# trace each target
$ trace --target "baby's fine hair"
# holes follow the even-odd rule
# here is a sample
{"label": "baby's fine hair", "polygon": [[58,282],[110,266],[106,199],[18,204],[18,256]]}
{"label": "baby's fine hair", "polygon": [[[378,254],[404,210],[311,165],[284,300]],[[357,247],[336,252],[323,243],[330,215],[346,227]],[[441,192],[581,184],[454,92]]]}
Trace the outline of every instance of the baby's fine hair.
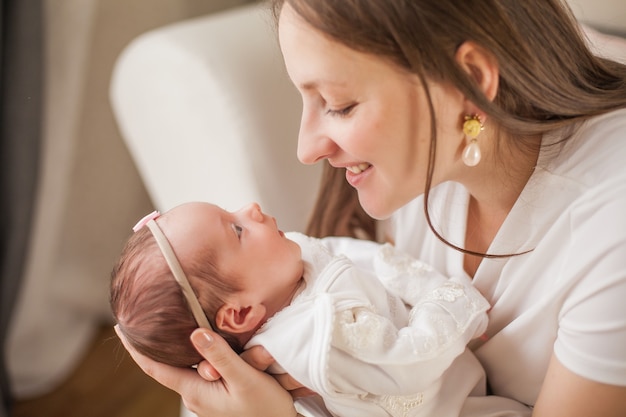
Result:
{"label": "baby's fine hair", "polygon": [[[190,335],[198,326],[189,308],[179,285],[175,280],[149,229],[144,227],[132,235],[123,248],[121,255],[111,274],[110,304],[114,318],[120,330],[131,345],[139,352],[159,362],[180,367],[188,367],[199,363],[202,359],[190,341]],[[192,261],[182,266],[212,327],[216,329],[214,317],[217,311],[223,304],[224,296],[238,290],[231,284],[236,280],[226,280],[218,271],[214,254],[207,248],[198,248],[198,252]],[[241,347],[232,335],[221,333],[235,350],[240,351]]]}

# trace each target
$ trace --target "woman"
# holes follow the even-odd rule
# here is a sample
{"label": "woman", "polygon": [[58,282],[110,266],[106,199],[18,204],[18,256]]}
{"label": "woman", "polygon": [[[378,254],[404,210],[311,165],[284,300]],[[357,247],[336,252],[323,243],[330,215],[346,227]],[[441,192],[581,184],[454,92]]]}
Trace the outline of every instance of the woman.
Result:
{"label": "woman", "polygon": [[[304,102],[297,157],[305,164],[325,160],[344,171],[347,182],[357,190],[360,204],[371,217],[386,220],[380,230],[400,248],[450,274],[466,274],[491,303],[489,338],[472,347],[487,372],[492,392],[534,407],[533,416],[623,416],[626,411],[626,230],[626,109],[626,66],[591,55],[567,7],[557,0],[459,2],[451,0],[418,1],[370,0],[365,1],[277,0],[274,8],[279,19],[279,38],[289,76],[301,94]],[[224,341],[209,331],[197,330],[191,339],[210,364],[202,363],[199,376],[171,369],[134,355],[145,371],[162,383],[181,393],[190,409],[202,416],[296,416],[290,397],[270,376],[251,369],[265,369],[272,361],[261,351],[244,353],[250,368],[229,351]],[[298,395],[297,382],[280,380],[284,388]],[[475,415],[499,415],[476,404]]]}

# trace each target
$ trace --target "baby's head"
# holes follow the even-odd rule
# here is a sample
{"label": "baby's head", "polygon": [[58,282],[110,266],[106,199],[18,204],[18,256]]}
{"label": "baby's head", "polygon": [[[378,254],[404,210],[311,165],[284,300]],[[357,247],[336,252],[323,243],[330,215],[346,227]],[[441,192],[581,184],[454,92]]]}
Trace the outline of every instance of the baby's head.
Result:
{"label": "baby's head", "polygon": [[256,330],[272,315],[290,302],[302,275],[302,264],[299,246],[279,231],[273,218],[262,213],[258,205],[252,204],[232,214],[208,203],[188,203],[177,207],[158,217],[150,227],[141,227],[126,243],[119,261],[112,272],[111,291],[111,308],[121,331],[138,351],[158,361],[177,366],[189,366],[197,363],[202,359],[190,343],[189,336],[198,325],[192,314],[187,300],[155,239],[155,233],[162,233],[182,269],[183,280],[188,280],[211,327],[227,339],[233,348],[239,351]]}

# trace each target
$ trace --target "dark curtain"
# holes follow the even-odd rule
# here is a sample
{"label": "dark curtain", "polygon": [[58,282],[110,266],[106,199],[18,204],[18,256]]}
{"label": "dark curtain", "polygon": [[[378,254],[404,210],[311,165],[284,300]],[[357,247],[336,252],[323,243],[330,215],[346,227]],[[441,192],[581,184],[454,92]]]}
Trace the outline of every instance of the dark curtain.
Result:
{"label": "dark curtain", "polygon": [[0,136],[0,190],[2,201],[0,205],[0,397],[0,417],[10,416],[11,395],[5,360],[7,332],[11,314],[14,308],[24,270],[34,207],[34,200],[38,173],[42,118],[42,75],[43,55],[42,0],[0,0]]}

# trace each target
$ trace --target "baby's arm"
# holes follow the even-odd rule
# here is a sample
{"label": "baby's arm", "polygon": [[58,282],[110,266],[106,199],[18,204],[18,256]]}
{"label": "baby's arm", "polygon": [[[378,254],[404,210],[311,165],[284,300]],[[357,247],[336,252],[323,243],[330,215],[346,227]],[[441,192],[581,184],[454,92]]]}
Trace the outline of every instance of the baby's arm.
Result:
{"label": "baby's arm", "polygon": [[[376,276],[389,292],[411,307],[408,322],[398,325],[387,313],[381,314],[373,309],[362,307],[350,309],[338,314],[333,343],[349,357],[359,362],[357,375],[354,379],[365,391],[380,394],[398,395],[403,391],[413,391],[427,387],[441,376],[458,355],[462,353],[470,340],[482,335],[487,325],[487,311],[490,306],[469,279],[449,279],[425,264],[399,251],[387,244],[379,247],[375,256],[371,256]],[[389,378],[389,384],[379,384],[379,375],[384,367],[384,376]],[[381,386],[391,387],[388,393],[374,392]],[[392,308],[403,308],[398,300],[395,307],[391,301]],[[372,387],[367,387],[368,381],[376,381]],[[354,277],[355,282],[362,281],[362,277]],[[354,269],[353,274],[360,273]],[[381,287],[380,293],[386,290]]]}
{"label": "baby's arm", "polygon": [[409,306],[415,306],[427,298],[442,297],[446,293],[454,292],[452,288],[462,288],[468,292],[468,301],[483,304],[487,303],[480,293],[473,287],[471,281],[466,278],[446,277],[431,266],[399,250],[389,244],[383,244],[371,258],[375,275],[388,290],[399,297]]}
{"label": "baby's arm", "polygon": [[464,352],[469,341],[483,333],[487,322],[486,314],[487,304],[474,301],[462,287],[442,288],[451,298],[431,298],[417,305],[411,310],[409,322],[405,327],[398,327],[390,320],[371,309],[363,307],[349,309],[338,314],[333,339],[334,350],[330,360],[332,372],[340,375],[341,384],[332,376],[333,384],[341,391],[379,395],[404,395],[425,390],[437,381],[457,357]]}

